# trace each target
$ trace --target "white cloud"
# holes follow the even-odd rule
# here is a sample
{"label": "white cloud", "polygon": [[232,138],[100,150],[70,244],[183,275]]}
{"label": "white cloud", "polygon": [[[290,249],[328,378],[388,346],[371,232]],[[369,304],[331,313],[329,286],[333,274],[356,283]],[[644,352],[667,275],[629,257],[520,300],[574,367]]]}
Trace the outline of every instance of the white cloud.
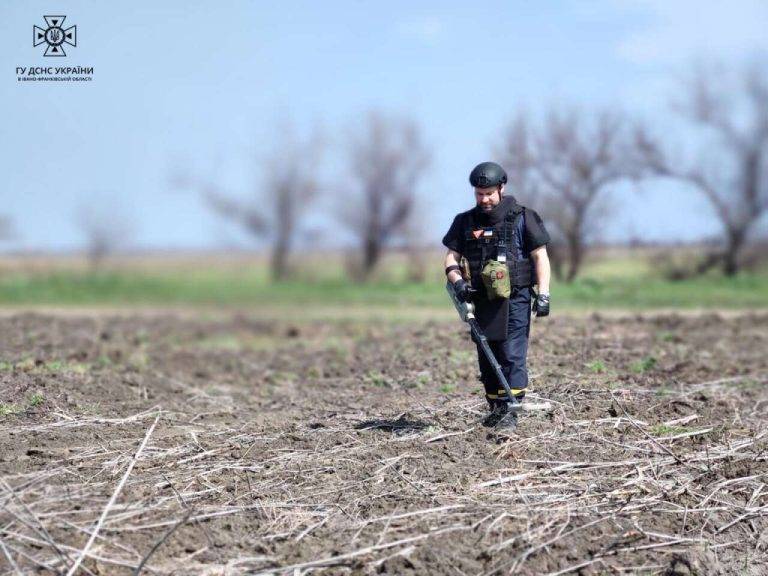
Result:
{"label": "white cloud", "polygon": [[619,55],[626,60],[639,64],[660,63],[676,63],[700,56],[723,58],[737,57],[768,48],[768,4],[763,0],[733,0],[726,2],[683,0],[634,0],[630,2],[611,2],[611,8],[630,14],[639,20],[638,27],[624,38],[617,47]]}

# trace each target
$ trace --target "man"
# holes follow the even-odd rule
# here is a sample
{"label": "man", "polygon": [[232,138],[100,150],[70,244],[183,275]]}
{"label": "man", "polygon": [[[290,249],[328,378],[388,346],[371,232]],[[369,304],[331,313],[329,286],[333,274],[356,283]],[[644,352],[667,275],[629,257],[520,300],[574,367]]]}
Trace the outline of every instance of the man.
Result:
{"label": "man", "polygon": [[[550,238],[539,215],[534,211],[518,204],[514,197],[504,195],[507,176],[501,165],[491,162],[482,162],[471,171],[469,180],[474,190],[476,207],[457,215],[442,242],[448,249],[444,262],[447,279],[453,284],[459,299],[474,302],[476,317],[516,399],[522,402],[528,383],[526,360],[532,301],[537,318],[549,315],[549,296],[550,266],[546,248]],[[478,344],[478,361],[490,412],[483,422],[484,427],[514,428],[516,421],[511,402]],[[532,288],[538,284],[538,295]],[[504,283],[506,271],[508,282]]]}

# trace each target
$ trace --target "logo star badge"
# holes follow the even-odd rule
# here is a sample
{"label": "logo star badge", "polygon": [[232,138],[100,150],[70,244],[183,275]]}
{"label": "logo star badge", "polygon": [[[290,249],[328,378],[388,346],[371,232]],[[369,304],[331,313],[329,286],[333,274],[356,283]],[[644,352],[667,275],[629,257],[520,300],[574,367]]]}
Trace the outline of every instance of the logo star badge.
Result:
{"label": "logo star badge", "polygon": [[37,46],[44,43],[48,45],[43,56],[62,57],[66,56],[64,49],[64,44],[68,44],[72,46],[76,46],[76,26],[72,26],[68,28],[63,28],[63,24],[66,16],[43,16],[47,26],[46,30],[37,26],[33,26],[33,46]]}

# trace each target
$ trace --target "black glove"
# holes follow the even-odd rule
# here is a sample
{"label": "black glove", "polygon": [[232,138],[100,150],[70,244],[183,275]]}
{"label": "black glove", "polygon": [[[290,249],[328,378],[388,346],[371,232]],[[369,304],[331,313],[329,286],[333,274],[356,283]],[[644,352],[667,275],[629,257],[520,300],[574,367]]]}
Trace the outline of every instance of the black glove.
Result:
{"label": "black glove", "polygon": [[549,295],[540,294],[535,296],[536,297],[533,303],[533,310],[534,314],[538,317],[545,317],[549,315],[550,309],[550,299]]}
{"label": "black glove", "polygon": [[472,288],[471,284],[460,278],[453,285],[458,299],[462,302],[472,302],[474,295],[477,291]]}

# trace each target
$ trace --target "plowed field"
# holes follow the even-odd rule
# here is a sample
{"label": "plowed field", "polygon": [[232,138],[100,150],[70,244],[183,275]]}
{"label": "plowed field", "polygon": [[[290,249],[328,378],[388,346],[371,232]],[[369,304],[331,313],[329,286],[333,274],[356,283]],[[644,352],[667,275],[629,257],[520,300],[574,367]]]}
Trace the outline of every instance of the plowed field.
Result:
{"label": "plowed field", "polygon": [[159,314],[73,315],[15,314],[0,319],[0,570],[11,574],[119,574],[395,574],[399,575],[542,574],[768,574],[768,314],[555,317],[534,324],[530,351],[531,401],[549,400],[553,410],[524,414],[514,435],[497,434],[479,425],[486,408],[476,376],[474,349],[458,320],[272,322],[247,314],[195,315]]}

